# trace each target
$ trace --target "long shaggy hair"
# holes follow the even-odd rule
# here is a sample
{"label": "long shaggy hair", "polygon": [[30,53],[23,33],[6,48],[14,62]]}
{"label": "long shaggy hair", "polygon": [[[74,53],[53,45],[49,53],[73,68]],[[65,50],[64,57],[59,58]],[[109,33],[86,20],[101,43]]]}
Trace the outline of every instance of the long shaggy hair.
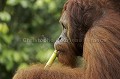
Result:
{"label": "long shaggy hair", "polygon": [[[19,70],[16,74],[13,79],[120,79],[120,1],[118,0],[68,0],[65,5],[63,11],[63,12],[66,11],[69,17],[69,23],[73,32],[77,33],[77,35],[71,35],[69,36],[71,39],[74,38],[81,39],[80,34],[84,34],[84,36],[83,41],[84,39],[83,47],[83,51],[84,67],[80,68],[79,68],[59,67],[55,65],[49,70],[44,70],[42,66],[38,65],[32,66],[28,68],[21,70]],[[64,58],[62,58],[65,60],[68,60]]]}

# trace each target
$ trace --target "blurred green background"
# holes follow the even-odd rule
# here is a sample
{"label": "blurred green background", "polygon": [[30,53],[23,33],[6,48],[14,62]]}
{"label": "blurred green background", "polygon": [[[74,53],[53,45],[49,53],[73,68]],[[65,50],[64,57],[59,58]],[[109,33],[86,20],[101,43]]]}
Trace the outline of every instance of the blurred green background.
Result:
{"label": "blurred green background", "polygon": [[64,5],[65,0],[0,0],[0,79],[11,79],[18,67],[19,68],[26,67],[32,63],[44,63],[47,61],[51,54],[54,50],[54,45],[53,45],[56,39],[58,38],[61,31],[61,26],[60,28],[59,20],[63,5]]}

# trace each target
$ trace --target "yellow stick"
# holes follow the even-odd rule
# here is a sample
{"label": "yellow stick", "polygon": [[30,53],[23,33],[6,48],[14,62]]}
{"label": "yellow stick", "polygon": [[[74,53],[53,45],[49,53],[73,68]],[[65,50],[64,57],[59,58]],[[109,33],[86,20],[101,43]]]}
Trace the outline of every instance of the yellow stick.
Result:
{"label": "yellow stick", "polygon": [[44,68],[45,69],[46,69],[50,68],[54,61],[57,56],[57,50],[55,50],[46,64]]}

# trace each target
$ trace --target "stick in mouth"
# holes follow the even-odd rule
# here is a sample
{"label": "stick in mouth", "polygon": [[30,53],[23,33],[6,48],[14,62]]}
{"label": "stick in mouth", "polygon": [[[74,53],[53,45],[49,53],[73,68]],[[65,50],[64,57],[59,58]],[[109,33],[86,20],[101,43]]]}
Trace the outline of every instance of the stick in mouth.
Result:
{"label": "stick in mouth", "polygon": [[45,69],[46,69],[50,68],[57,56],[57,50],[55,50],[46,64],[44,68]]}

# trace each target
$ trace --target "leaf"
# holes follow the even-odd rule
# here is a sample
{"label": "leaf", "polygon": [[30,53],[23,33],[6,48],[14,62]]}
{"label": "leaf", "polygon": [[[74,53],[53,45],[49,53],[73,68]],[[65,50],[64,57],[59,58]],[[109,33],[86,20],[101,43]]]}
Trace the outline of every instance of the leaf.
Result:
{"label": "leaf", "polygon": [[6,23],[0,23],[0,32],[4,34],[8,33],[9,29]]}
{"label": "leaf", "polygon": [[11,20],[11,16],[8,12],[4,11],[2,12],[0,12],[0,19],[3,21],[7,21],[7,22]]}

